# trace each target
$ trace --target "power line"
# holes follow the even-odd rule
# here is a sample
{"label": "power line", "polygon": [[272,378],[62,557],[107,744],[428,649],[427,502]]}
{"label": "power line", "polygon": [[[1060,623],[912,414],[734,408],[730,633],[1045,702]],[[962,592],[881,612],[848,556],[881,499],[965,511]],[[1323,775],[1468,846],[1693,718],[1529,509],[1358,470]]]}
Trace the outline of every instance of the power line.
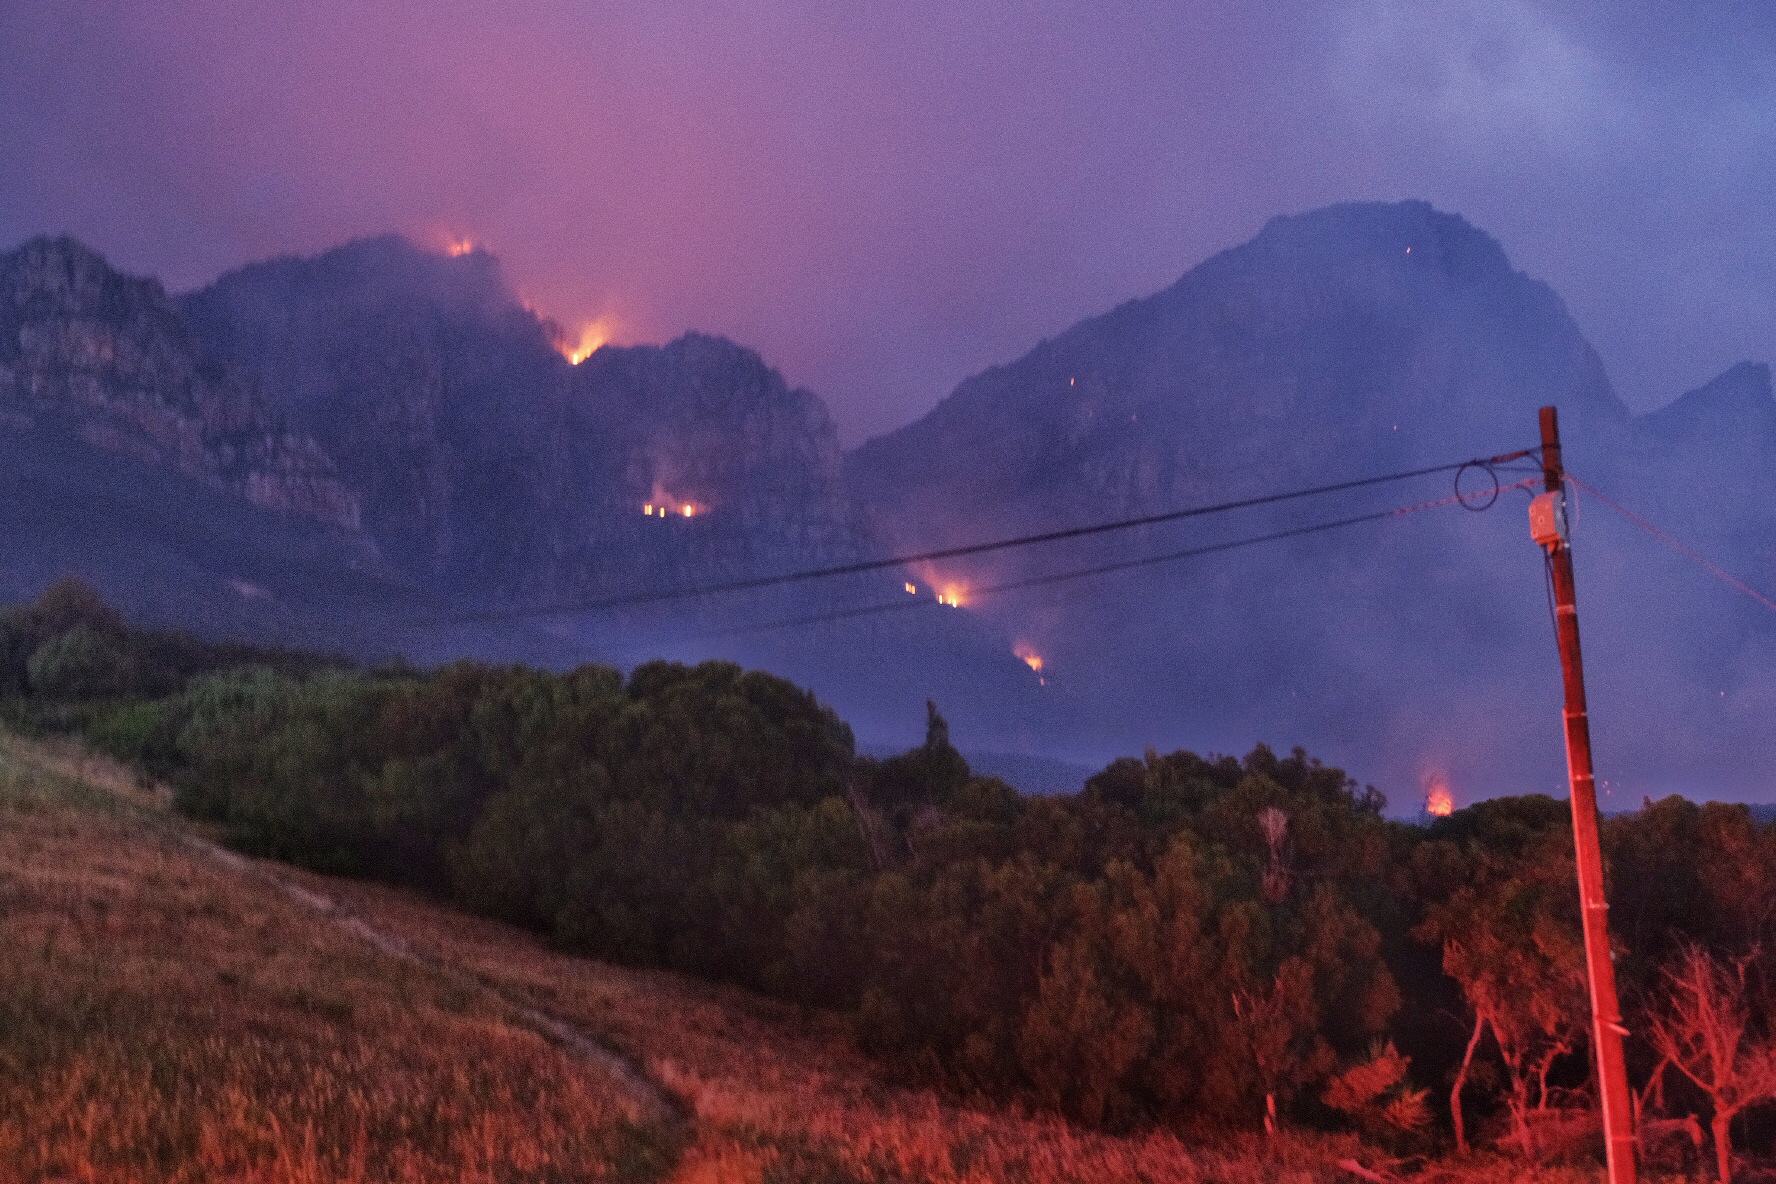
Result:
{"label": "power line", "polygon": [[1302,489],[1053,531],[782,574],[669,589],[652,590],[571,603],[466,613],[422,623],[429,625],[463,624],[598,611],[770,587],[868,572],[1085,537],[1372,486],[1476,466],[1485,468],[1530,456],[1534,450],[1521,450],[1488,458],[1480,458]]}
{"label": "power line", "polygon": [[1771,610],[1776,612],[1776,600],[1753,588],[1687,545],[1601,493],[1575,476],[1569,470],[1564,474],[1566,479],[1657,539],[1671,549],[1695,562],[1711,574]]}
{"label": "power line", "polygon": [[[1465,496],[1458,494],[1442,499],[1165,553],[1010,581],[973,590],[970,595],[983,596],[1050,585],[1212,554],[1366,523],[1401,517],[1412,513],[1466,502]],[[874,614],[937,606],[939,602],[920,597],[890,601],[717,631],[710,636],[739,635],[829,622]],[[1538,476],[1499,486],[1498,493],[1531,486],[1540,480]]]}

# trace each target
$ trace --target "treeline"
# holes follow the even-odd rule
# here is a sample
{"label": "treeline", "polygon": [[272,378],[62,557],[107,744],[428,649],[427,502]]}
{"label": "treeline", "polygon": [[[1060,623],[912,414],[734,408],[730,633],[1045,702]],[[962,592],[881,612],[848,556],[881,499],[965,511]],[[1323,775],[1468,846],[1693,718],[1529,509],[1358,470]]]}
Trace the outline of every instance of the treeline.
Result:
{"label": "treeline", "polygon": [[[382,669],[128,630],[86,589],[65,584],[0,617],[0,692],[14,726],[68,727],[174,786],[178,808],[217,827],[239,848],[333,872],[400,881],[602,958],[713,977],[847,1016],[861,1045],[901,1075],[970,1096],[1025,1103],[1112,1131],[1154,1123],[1212,1131],[1286,1124],[1353,1127],[1402,1151],[1485,1137],[1540,1154],[1589,1096],[1586,1002],[1566,805],[1545,797],[1493,799],[1422,826],[1386,820],[1381,796],[1297,751],[1208,759],[1184,752],[1115,761],[1072,796],[1030,797],[970,771],[933,707],[924,745],[886,761],[857,757],[849,727],[808,693],[776,677],[720,663],[547,671],[460,663],[429,672]],[[1668,799],[1604,823],[1612,907],[1637,1090],[1646,1116],[1751,1116],[1776,1087],[1770,940],[1776,919],[1776,829],[1757,826],[1744,807]],[[1722,1092],[1682,1002],[1697,995],[1740,1016],[1738,1083]]]}

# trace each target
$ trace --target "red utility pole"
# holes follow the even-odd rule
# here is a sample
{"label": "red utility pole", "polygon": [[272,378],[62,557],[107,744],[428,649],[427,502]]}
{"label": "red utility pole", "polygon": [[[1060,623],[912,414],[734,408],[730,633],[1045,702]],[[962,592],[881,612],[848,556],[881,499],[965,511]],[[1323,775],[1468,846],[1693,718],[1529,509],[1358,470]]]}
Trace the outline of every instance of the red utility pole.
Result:
{"label": "red utility pole", "polygon": [[1575,583],[1565,509],[1564,473],[1555,407],[1542,407],[1540,414],[1545,491],[1531,506],[1532,536],[1547,552],[1552,579],[1565,697],[1564,717],[1577,871],[1592,1014],[1592,1024],[1609,1184],[1634,1184],[1636,1176],[1634,1136],[1622,1041],[1627,1033],[1621,1022],[1609,936],[1594,779],[1576,605]]}

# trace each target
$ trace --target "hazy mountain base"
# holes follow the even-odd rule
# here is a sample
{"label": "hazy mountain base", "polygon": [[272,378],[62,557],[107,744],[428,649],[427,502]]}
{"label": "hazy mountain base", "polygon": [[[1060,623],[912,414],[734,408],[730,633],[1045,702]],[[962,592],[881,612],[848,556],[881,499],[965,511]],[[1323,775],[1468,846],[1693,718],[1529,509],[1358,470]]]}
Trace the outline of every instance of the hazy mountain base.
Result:
{"label": "hazy mountain base", "polygon": [[[8,907],[0,923],[10,947],[38,953],[0,968],[0,1088],[10,1100],[0,1121],[0,1150],[21,1179],[51,1174],[151,1181],[210,1179],[336,1181],[375,1179],[653,1179],[664,1169],[660,1142],[635,1129],[632,1105],[451,981],[412,970],[329,928],[258,881],[204,863],[168,835],[176,824],[128,772],[89,755],[0,736],[0,864]],[[402,892],[284,869],[277,872],[332,897],[420,950],[606,1037],[687,1104],[695,1126],[669,1178],[682,1184],[993,1182],[1112,1184],[1159,1179],[1222,1184],[1350,1181],[1352,1164],[1428,1181],[1557,1184],[1594,1178],[1595,1167],[1536,1169],[1483,1156],[1459,1162],[1396,1165],[1348,1138],[1295,1136],[1192,1148],[1163,1133],[1115,1139],[1008,1112],[957,1107],[927,1093],[887,1087],[821,1016],[663,973],[627,970],[547,951],[526,934],[445,911]]]}
{"label": "hazy mountain base", "polygon": [[381,661],[398,658],[427,663],[468,655],[546,663],[585,656],[567,640],[521,620],[411,627],[415,614],[437,620],[456,616],[455,606],[412,587],[361,539],[308,520],[253,506],[193,479],[135,459],[106,452],[51,426],[11,432],[0,427],[0,602],[28,601],[57,579],[74,574],[84,579],[133,620],[149,625],[190,627],[213,639],[248,639]]}

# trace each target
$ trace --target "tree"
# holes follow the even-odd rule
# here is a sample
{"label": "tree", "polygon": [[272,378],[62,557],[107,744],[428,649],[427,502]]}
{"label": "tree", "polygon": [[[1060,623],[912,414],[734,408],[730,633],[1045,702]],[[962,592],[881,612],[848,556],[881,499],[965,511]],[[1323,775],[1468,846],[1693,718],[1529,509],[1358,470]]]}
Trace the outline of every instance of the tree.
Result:
{"label": "tree", "polygon": [[1474,1027],[1451,1091],[1451,1113],[1459,1150],[1467,1148],[1461,1096],[1483,1031],[1491,1031],[1507,1074],[1506,1102],[1515,1136],[1526,1156],[1535,1154],[1529,1115],[1548,1109],[1548,1079],[1556,1064],[1578,1048],[1586,1015],[1584,966],[1577,922],[1570,850],[1562,833],[1552,830],[1507,858],[1482,848],[1470,860],[1445,863],[1432,858],[1448,851],[1426,850],[1421,862],[1458,875],[1461,886],[1428,911],[1417,936],[1440,943],[1444,972],[1455,980],[1474,1017]]}
{"label": "tree", "polygon": [[1668,992],[1664,1007],[1649,1016],[1648,1039],[1665,1062],[1676,1067],[1709,1097],[1713,1110],[1711,1124],[1720,1182],[1730,1182],[1731,1162],[1730,1125],[1734,1117],[1751,1105],[1776,1097],[1776,1041],[1769,1032],[1754,1033],[1747,989],[1747,970],[1756,953],[1724,963],[1697,945],[1688,943],[1663,976]]}
{"label": "tree", "polygon": [[1410,1060],[1398,1052],[1392,1041],[1372,1045],[1369,1059],[1351,1066],[1331,1079],[1322,1095],[1324,1104],[1348,1117],[1366,1137],[1380,1141],[1394,1141],[1417,1133],[1429,1124],[1430,1114],[1425,1102],[1428,1090],[1412,1088],[1407,1078]]}
{"label": "tree", "polygon": [[41,644],[30,656],[27,667],[30,688],[33,693],[53,700],[76,701],[118,696],[128,689],[132,674],[130,657],[114,636],[102,633],[83,622]]}

